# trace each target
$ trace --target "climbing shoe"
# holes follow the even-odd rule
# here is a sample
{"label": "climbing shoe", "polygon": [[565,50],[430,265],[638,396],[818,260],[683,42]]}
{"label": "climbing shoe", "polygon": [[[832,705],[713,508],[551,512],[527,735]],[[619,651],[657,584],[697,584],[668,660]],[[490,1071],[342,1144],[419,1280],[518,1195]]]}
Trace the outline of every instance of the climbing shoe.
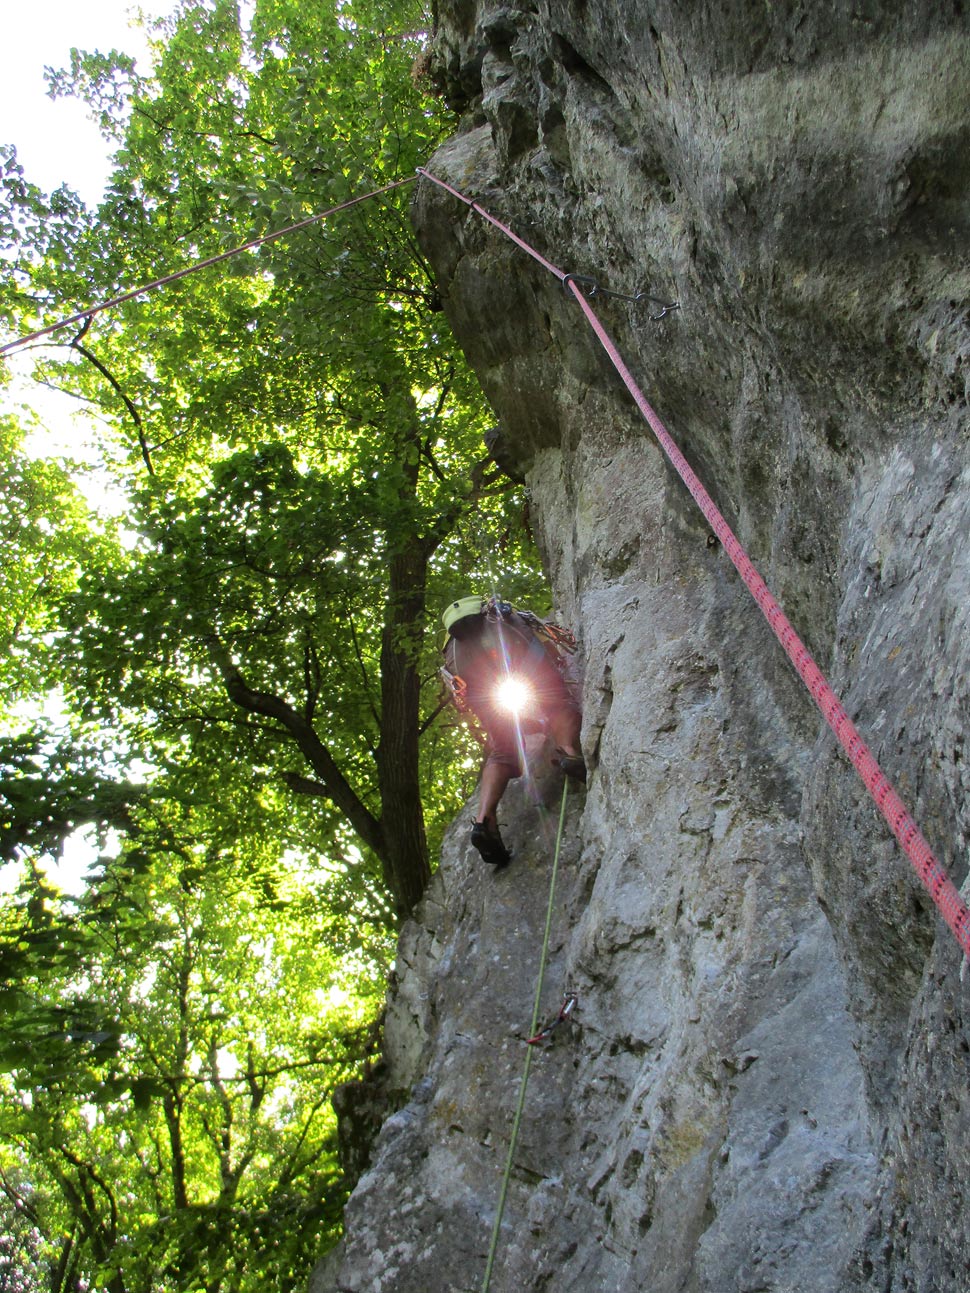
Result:
{"label": "climbing shoe", "polygon": [[566,775],[585,783],[587,778],[587,771],[585,762],[581,755],[570,755],[558,750],[555,761]]}
{"label": "climbing shoe", "polygon": [[490,827],[486,821],[472,823],[471,840],[472,845],[480,854],[484,862],[497,867],[504,867],[511,861],[511,855],[503,843],[498,829]]}

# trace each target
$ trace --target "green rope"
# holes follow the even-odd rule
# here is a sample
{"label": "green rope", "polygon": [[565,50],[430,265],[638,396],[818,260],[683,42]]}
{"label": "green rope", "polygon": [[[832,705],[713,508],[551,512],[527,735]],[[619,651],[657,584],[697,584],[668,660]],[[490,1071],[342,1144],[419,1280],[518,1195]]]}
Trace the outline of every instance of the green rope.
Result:
{"label": "green rope", "polygon": [[[488,1293],[494,1262],[496,1255],[519,1129],[524,1108],[533,1051],[533,1046],[527,1044],[525,1063],[521,1080],[518,1102],[514,1117],[505,1170],[500,1192],[481,1293]],[[564,781],[557,836],[550,883],[545,926],[529,1037],[534,1037],[538,1029],[542,989],[546,966],[551,929],[555,890],[565,817],[568,787],[568,776]]]}

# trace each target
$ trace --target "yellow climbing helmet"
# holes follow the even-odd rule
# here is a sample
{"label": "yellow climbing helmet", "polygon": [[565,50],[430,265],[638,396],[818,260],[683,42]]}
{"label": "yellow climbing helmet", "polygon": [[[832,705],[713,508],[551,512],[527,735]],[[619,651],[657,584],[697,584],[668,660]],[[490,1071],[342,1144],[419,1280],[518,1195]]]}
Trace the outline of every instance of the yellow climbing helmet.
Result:
{"label": "yellow climbing helmet", "polygon": [[480,614],[484,605],[483,599],[476,595],[461,598],[450,603],[442,614],[442,621],[446,630],[450,633],[453,625],[460,619]]}

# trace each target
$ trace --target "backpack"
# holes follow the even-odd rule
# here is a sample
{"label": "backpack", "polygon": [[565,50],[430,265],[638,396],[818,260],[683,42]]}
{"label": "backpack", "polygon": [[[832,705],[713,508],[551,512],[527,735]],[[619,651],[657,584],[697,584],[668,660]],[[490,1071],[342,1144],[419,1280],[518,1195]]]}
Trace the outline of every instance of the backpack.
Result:
{"label": "backpack", "polygon": [[[510,621],[513,614],[526,625],[530,635],[527,644],[529,654],[536,654],[545,660],[552,658],[557,668],[562,672],[566,664],[565,656],[574,654],[577,648],[575,634],[550,620],[542,620],[531,611],[514,608],[511,603],[494,596],[480,603],[480,613],[487,622],[503,622],[521,638],[523,633],[518,624]],[[467,700],[467,686],[464,680],[444,664],[438,670],[447,691],[447,697],[468,723],[477,740],[484,745],[485,739],[475,724]],[[450,632],[442,649],[446,651],[453,636]]]}

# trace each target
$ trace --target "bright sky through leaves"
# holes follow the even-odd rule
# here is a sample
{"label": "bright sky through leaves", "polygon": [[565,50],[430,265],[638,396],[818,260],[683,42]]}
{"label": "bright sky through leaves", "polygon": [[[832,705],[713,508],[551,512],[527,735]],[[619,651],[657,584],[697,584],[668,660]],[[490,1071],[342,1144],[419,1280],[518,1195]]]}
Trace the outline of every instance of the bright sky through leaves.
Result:
{"label": "bright sky through leaves", "polygon": [[[49,191],[66,182],[91,206],[99,203],[109,171],[108,148],[80,101],[63,99],[54,102],[48,97],[43,68],[69,66],[71,47],[93,50],[120,48],[142,61],[146,54],[144,33],[129,21],[136,8],[129,0],[94,0],[80,5],[71,0],[35,0],[31,3],[5,5],[0,56],[0,143],[13,144],[30,180]],[[168,3],[149,3],[141,7],[152,16],[169,11]]]}
{"label": "bright sky through leaves", "polygon": [[[50,193],[66,182],[91,208],[99,205],[111,168],[110,149],[81,101],[68,97],[54,101],[48,95],[44,69],[69,66],[71,47],[89,50],[119,48],[135,57],[147,70],[148,45],[136,15],[140,12],[152,18],[170,12],[169,0],[149,0],[139,7],[130,0],[96,0],[80,5],[70,0],[38,0],[34,3],[6,6],[2,22],[3,38],[0,42],[0,144],[13,144],[28,179]],[[90,424],[79,417],[76,403],[32,381],[33,357],[26,352],[9,357],[12,384],[0,397],[0,405],[13,409],[24,402],[40,420],[41,426],[28,440],[27,447],[38,454],[66,454],[100,468],[100,451],[91,444]],[[79,482],[93,505],[115,511],[118,502],[111,498],[101,471]]]}

